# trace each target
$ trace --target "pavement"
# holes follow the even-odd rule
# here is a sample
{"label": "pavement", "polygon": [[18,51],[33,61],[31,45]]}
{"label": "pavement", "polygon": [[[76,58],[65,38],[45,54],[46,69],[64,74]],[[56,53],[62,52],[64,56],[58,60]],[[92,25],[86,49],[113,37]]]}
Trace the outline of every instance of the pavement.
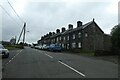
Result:
{"label": "pavement", "polygon": [[3,74],[2,72],[2,77],[5,78],[118,78],[118,64],[116,64],[112,62],[107,61],[99,59],[82,56],[73,54],[67,54],[60,52],[53,52],[43,51],[27,47],[25,49],[21,50],[16,50],[9,52],[12,54],[10,54],[11,56],[7,59],[3,59],[2,61],[4,69]]}

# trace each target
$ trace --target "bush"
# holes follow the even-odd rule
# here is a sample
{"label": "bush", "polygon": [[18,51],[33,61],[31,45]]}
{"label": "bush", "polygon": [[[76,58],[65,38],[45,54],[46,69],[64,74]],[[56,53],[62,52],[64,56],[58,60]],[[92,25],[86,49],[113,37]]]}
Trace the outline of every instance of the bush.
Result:
{"label": "bush", "polygon": [[115,53],[120,54],[120,24],[115,26],[114,26],[111,32],[112,38],[111,36],[112,45],[113,49],[112,49]]}

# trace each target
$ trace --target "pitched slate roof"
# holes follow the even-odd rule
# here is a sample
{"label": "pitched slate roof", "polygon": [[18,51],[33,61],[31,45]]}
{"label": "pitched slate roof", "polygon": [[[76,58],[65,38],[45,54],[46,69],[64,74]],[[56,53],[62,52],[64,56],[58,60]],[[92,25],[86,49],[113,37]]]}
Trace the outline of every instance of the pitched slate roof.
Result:
{"label": "pitched slate roof", "polygon": [[60,33],[56,33],[58,34],[54,34],[53,36],[50,36],[50,38],[53,38],[58,36],[62,34]]}
{"label": "pitched slate roof", "polygon": [[63,34],[62,32],[63,36],[65,34],[69,34],[67,33],[73,32],[77,30],[83,29],[89,26],[90,25],[92,25],[90,24],[94,22],[92,21],[90,22],[89,22],[79,27],[77,27],[73,29],[70,29],[66,30]]}
{"label": "pitched slate roof", "polygon": [[88,26],[92,23],[94,22],[92,21],[90,22],[89,22],[79,27],[77,27],[73,29],[68,29],[65,31],[61,33],[55,34],[54,35],[49,38],[51,38],[58,37],[56,36],[67,34],[71,32],[73,32],[77,30],[86,28]]}
{"label": "pitched slate roof", "polygon": [[[68,34],[75,31],[82,29],[84,29],[93,23],[95,23],[94,18],[93,20],[79,27],[78,27],[71,29],[67,29],[66,31],[56,34],[55,34],[51,36],[46,37],[45,39],[52,38],[62,35]],[[101,28],[100,30],[102,31]]]}

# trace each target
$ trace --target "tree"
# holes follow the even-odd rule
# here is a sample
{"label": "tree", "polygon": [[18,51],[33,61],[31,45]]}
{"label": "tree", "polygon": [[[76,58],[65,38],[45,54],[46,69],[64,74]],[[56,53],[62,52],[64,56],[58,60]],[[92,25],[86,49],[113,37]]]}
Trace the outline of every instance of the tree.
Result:
{"label": "tree", "polygon": [[111,39],[114,51],[115,50],[117,50],[115,51],[120,53],[120,24],[119,24],[117,25],[112,28],[111,35],[112,35]]}
{"label": "tree", "polygon": [[28,46],[28,43],[24,43],[24,46]]}
{"label": "tree", "polygon": [[19,45],[23,45],[23,42],[20,42]]}

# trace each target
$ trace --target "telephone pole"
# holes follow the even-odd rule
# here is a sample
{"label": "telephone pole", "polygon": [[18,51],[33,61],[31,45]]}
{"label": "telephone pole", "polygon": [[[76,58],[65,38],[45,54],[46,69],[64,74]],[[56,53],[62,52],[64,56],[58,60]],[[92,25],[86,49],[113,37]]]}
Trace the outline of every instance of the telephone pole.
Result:
{"label": "telephone pole", "polygon": [[18,44],[23,33],[23,45],[24,47],[25,39],[26,27],[26,23],[24,23],[22,30],[18,39],[17,45]]}
{"label": "telephone pole", "polygon": [[24,27],[23,38],[23,46],[25,42],[25,38],[26,28],[26,23],[24,23]]}

